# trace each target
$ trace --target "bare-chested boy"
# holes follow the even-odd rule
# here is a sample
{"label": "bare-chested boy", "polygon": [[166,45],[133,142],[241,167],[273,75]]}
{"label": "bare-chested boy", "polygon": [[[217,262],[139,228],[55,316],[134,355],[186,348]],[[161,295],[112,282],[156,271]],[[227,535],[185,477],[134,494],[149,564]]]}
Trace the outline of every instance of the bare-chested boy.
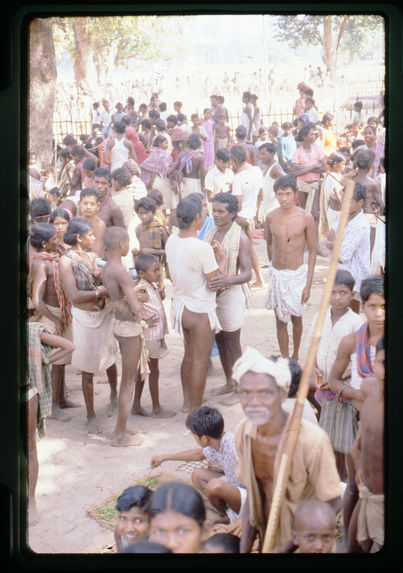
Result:
{"label": "bare-chested boy", "polygon": [[[309,300],[316,259],[314,224],[313,216],[295,205],[295,196],[297,188],[295,176],[287,175],[277,179],[273,185],[274,191],[280,207],[267,214],[265,221],[265,230],[267,245],[267,251],[270,264],[269,271],[269,284],[266,302],[266,308],[275,310],[277,334],[281,355],[289,357],[289,340],[287,328],[287,324],[291,318],[293,329],[293,342],[294,346],[292,358],[298,361],[298,355],[302,333],[302,320],[303,304]],[[308,249],[308,269],[304,264],[304,253],[306,245]]]}
{"label": "bare-chested boy", "polygon": [[[143,331],[141,320],[142,306],[134,290],[134,284],[122,262],[122,258],[128,254],[130,241],[127,231],[121,227],[109,227],[104,234],[103,239],[107,261],[102,270],[102,277],[103,283],[107,289],[114,305],[115,319],[113,323],[114,334],[119,344],[122,360],[122,371],[118,402],[117,422],[113,431],[111,446],[121,446],[138,445],[140,443],[126,434],[134,432],[127,429],[126,425],[133,397],[136,374],[141,354],[141,335]],[[116,302],[124,299],[129,312],[127,316],[123,308],[117,308]]]}
{"label": "bare-chested boy", "polygon": [[102,259],[104,255],[104,248],[102,240],[103,235],[106,229],[106,226],[104,222],[97,214],[99,206],[99,194],[97,190],[93,188],[85,188],[80,193],[80,199],[78,203],[78,210],[81,216],[92,224],[94,229],[95,242],[92,250]]}
{"label": "bare-chested boy", "polygon": [[357,519],[357,539],[364,553],[375,553],[384,545],[384,403],[385,355],[384,335],[377,342],[374,364],[375,378],[370,377],[363,380],[360,389],[363,399],[360,409],[360,426],[352,450],[353,459],[356,470],[356,479],[359,491],[359,499],[351,519],[351,523]]}

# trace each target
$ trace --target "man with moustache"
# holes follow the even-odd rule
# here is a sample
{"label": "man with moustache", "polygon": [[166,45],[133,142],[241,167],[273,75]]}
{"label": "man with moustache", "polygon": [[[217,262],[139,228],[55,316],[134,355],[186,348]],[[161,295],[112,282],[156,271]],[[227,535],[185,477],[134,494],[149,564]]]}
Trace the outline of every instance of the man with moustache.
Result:
{"label": "man with moustache", "polygon": [[[287,358],[280,358],[275,361],[265,357],[255,349],[247,347],[244,353],[235,363],[233,369],[233,379],[238,382],[240,403],[247,418],[238,425],[235,431],[235,447],[239,457],[236,476],[247,488],[247,498],[242,516],[242,532],[240,553],[249,553],[257,535],[261,552],[280,463],[289,431],[290,417],[281,406],[287,396],[291,380],[291,374]],[[286,543],[292,534],[293,515],[298,504],[304,500],[315,499],[328,502],[337,513],[341,505],[341,487],[334,456],[328,436],[323,429],[302,418],[299,423],[298,436],[292,461],[288,483],[280,513],[275,546],[280,546]]]}

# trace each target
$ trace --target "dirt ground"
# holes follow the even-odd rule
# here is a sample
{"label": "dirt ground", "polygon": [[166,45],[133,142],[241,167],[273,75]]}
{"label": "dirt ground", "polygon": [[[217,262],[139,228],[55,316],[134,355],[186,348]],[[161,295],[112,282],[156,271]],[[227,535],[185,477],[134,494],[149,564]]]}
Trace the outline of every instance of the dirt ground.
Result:
{"label": "dirt ground", "polygon": [[[134,447],[111,447],[110,438],[115,421],[115,417],[107,417],[107,406],[109,402],[109,388],[104,374],[95,377],[95,410],[103,429],[101,435],[87,435],[84,429],[85,409],[81,386],[81,377],[70,365],[66,369],[66,383],[70,399],[80,404],[81,408],[69,409],[73,419],[67,423],[48,419],[46,436],[38,442],[39,474],[36,498],[41,520],[27,530],[27,543],[35,553],[75,554],[107,552],[113,545],[113,532],[102,526],[88,513],[89,509],[104,505],[106,499],[121,492],[141,478],[153,476],[156,472],[150,472],[150,460],[153,455],[193,448],[195,443],[185,425],[186,414],[181,413],[182,393],[179,371],[183,353],[183,343],[178,334],[171,332],[166,339],[170,352],[160,363],[160,404],[178,413],[168,420],[129,415],[128,427],[144,432],[142,445]],[[280,352],[276,336],[274,312],[264,308],[266,290],[254,291],[252,305],[246,312],[241,338],[242,348],[249,344],[267,355]],[[318,256],[310,298],[304,310],[304,326],[299,361],[303,367],[309,346],[309,333],[313,318],[319,307],[328,268],[328,259]],[[226,406],[219,402],[225,397],[211,397],[210,391],[224,382],[219,356],[214,356],[213,368],[207,379],[205,397],[207,405],[218,407],[223,414],[226,430],[233,431],[243,415],[240,405]],[[191,468],[187,463],[170,461],[163,464],[160,468],[183,477],[190,477]],[[268,264],[264,239],[255,239],[255,246],[261,262],[263,277],[267,281]],[[147,383],[144,388],[142,404],[147,411],[152,409]],[[171,284],[167,281],[165,305],[168,318]]]}

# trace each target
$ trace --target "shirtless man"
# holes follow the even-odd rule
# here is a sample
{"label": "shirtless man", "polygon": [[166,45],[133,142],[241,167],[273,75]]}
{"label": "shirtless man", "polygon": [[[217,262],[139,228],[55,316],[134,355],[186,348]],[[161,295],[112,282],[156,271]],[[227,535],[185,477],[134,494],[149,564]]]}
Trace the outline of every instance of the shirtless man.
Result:
{"label": "shirtless man", "polygon": [[[48,332],[62,337],[72,341],[71,315],[70,303],[61,284],[58,269],[57,237],[55,227],[48,223],[38,223],[30,229],[30,244],[35,249],[30,270],[32,285],[32,301],[38,312],[42,315],[39,321],[46,327]],[[52,389],[52,411],[50,417],[63,422],[71,420],[71,416],[66,415],[61,409],[67,407],[76,407],[70,400],[64,400],[65,365],[71,363],[71,354],[53,364],[51,369]]]}
{"label": "shirtless man", "polygon": [[138,316],[137,320],[129,319],[115,307],[115,320],[113,324],[114,334],[119,344],[122,361],[122,370],[118,401],[117,421],[113,431],[111,445],[120,446],[139,445],[139,441],[135,441],[126,434],[134,432],[127,429],[126,425],[133,397],[136,374],[140,357],[141,345],[141,336],[143,329],[140,321],[142,306],[134,290],[134,284],[122,262],[122,258],[129,254],[130,240],[127,231],[121,227],[110,227],[105,232],[103,238],[107,260],[106,264],[102,269],[102,280],[113,302],[125,299],[131,312]]}
{"label": "shirtless man", "polygon": [[112,198],[109,190],[111,179],[111,175],[108,169],[99,167],[94,171],[92,181],[92,187],[98,190],[99,198],[97,216],[104,221],[107,228],[111,226],[118,226],[126,229],[126,227],[121,209]]}
{"label": "shirtless man", "polygon": [[264,224],[265,218],[268,213],[278,207],[278,202],[276,199],[273,187],[275,181],[280,177],[286,175],[279,163],[275,159],[276,152],[277,150],[275,145],[271,143],[263,143],[259,148],[259,156],[260,160],[263,165],[263,186],[261,194],[258,197],[258,213],[257,217],[259,222]]}
{"label": "shirtless man", "polygon": [[82,189],[80,193],[80,199],[78,203],[78,209],[80,216],[85,219],[93,225],[94,229],[95,242],[92,250],[102,259],[104,255],[104,248],[102,240],[103,235],[106,229],[106,226],[104,222],[97,214],[99,206],[99,194],[97,190],[93,188]]}
{"label": "shirtless man", "polygon": [[[235,431],[235,447],[239,457],[236,473],[237,479],[246,485],[248,493],[242,517],[242,532],[240,553],[249,553],[257,533],[259,538],[259,551],[261,550],[272,502],[275,484],[279,474],[279,468],[288,432],[287,414],[281,405],[287,397],[291,381],[291,374],[288,361],[281,357],[275,361],[266,358],[254,348],[247,347],[243,355],[236,362],[233,369],[233,377],[239,384],[240,403],[247,418],[239,423]],[[300,423],[298,436],[290,470],[290,477],[279,517],[279,525],[275,546],[280,546],[292,539],[293,513],[300,502],[307,499],[317,499],[328,502],[337,513],[340,505],[341,487],[334,456],[328,436],[320,427],[303,418]]]}
{"label": "shirtless man", "polygon": [[360,423],[356,438],[352,448],[352,453],[359,492],[359,499],[351,519],[351,523],[358,521],[357,539],[364,553],[374,553],[382,547],[384,542],[384,393],[385,371],[385,353],[384,336],[377,341],[374,364],[375,378],[370,377],[363,380],[360,390],[362,394],[363,400],[360,410]]}
{"label": "shirtless man", "polygon": [[[221,329],[216,313],[216,294],[208,288],[208,282],[225,268],[226,260],[225,252],[218,243],[211,245],[197,239],[197,234],[204,222],[203,208],[201,198],[192,196],[181,200],[178,204],[176,215],[180,232],[170,234],[165,247],[169,272],[173,285],[173,294],[171,308],[171,320],[173,328],[184,336],[184,355],[181,366],[181,377],[184,400],[182,412],[190,412],[201,405],[205,387],[210,354],[214,340],[214,334]],[[220,263],[215,259],[215,254]]]}
{"label": "shirtless man", "polygon": [[385,206],[382,197],[380,187],[377,182],[369,176],[375,159],[375,154],[371,149],[365,150],[365,149],[357,152],[354,158],[354,166],[358,169],[353,179],[362,185],[366,188],[366,197],[363,206],[363,212],[370,225],[370,249],[371,255],[375,242],[377,220],[375,214],[377,211],[382,216],[385,211]]}
{"label": "shirtless man", "polygon": [[212,390],[212,395],[218,395],[235,391],[236,385],[232,379],[232,367],[236,360],[241,356],[242,352],[240,340],[241,328],[244,322],[245,296],[242,286],[250,281],[252,274],[252,265],[249,240],[246,234],[235,221],[239,203],[231,193],[221,193],[213,196],[212,211],[215,226],[207,232],[204,240],[210,243],[215,241],[222,244],[227,253],[228,261],[225,273],[210,280],[208,284],[209,288],[217,293],[217,315],[222,329],[214,336],[218,347],[220,359],[226,379],[226,384]]}
{"label": "shirtless man", "polygon": [[[291,318],[293,329],[293,337],[294,349],[291,357],[297,362],[302,333],[302,320],[303,304],[309,300],[316,259],[314,224],[313,216],[295,205],[295,197],[297,186],[295,176],[287,175],[279,178],[275,181],[273,188],[280,207],[267,214],[265,222],[265,230],[269,263],[269,284],[266,302],[266,308],[275,310],[277,334],[280,352],[284,356],[289,356],[289,341],[287,324]],[[308,270],[304,264],[304,253],[306,245],[308,249]]]}

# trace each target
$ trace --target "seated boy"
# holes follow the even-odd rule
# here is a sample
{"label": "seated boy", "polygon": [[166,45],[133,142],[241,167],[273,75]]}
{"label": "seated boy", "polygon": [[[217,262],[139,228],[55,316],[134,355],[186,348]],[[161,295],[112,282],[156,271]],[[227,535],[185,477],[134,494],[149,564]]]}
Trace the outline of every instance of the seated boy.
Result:
{"label": "seated boy", "polygon": [[297,507],[294,514],[292,534],[292,539],[289,543],[282,547],[275,549],[272,553],[336,553],[336,548],[335,544],[336,536],[336,514],[333,508],[326,502],[313,499],[302,501]]}
{"label": "seated boy", "polygon": [[[138,256],[135,262],[135,270],[140,278],[136,288],[145,287],[148,300],[143,303],[143,318],[147,321],[148,327],[144,332],[145,343],[148,353],[149,379],[149,386],[152,402],[152,417],[163,418],[175,416],[175,412],[161,408],[159,400],[159,359],[164,358],[168,352],[164,337],[169,332],[165,310],[162,301],[165,297],[165,289],[156,287],[160,282],[160,264],[156,256],[143,254]],[[136,378],[134,400],[131,413],[139,415],[148,416],[147,412],[142,408],[140,402],[144,384],[144,377],[138,370]]]}
{"label": "seated boy", "polygon": [[238,519],[245,503],[246,495],[246,488],[236,479],[235,474],[238,458],[234,445],[234,433],[224,432],[224,421],[222,415],[217,409],[206,406],[200,406],[189,414],[186,421],[186,425],[190,430],[199,448],[151,457],[151,468],[158,467],[162,462],[170,460],[193,461],[199,461],[206,459],[222,468],[224,475],[210,469],[195,469],[192,473],[192,481],[195,487],[205,494],[210,502],[218,511],[226,513],[231,523]]}

